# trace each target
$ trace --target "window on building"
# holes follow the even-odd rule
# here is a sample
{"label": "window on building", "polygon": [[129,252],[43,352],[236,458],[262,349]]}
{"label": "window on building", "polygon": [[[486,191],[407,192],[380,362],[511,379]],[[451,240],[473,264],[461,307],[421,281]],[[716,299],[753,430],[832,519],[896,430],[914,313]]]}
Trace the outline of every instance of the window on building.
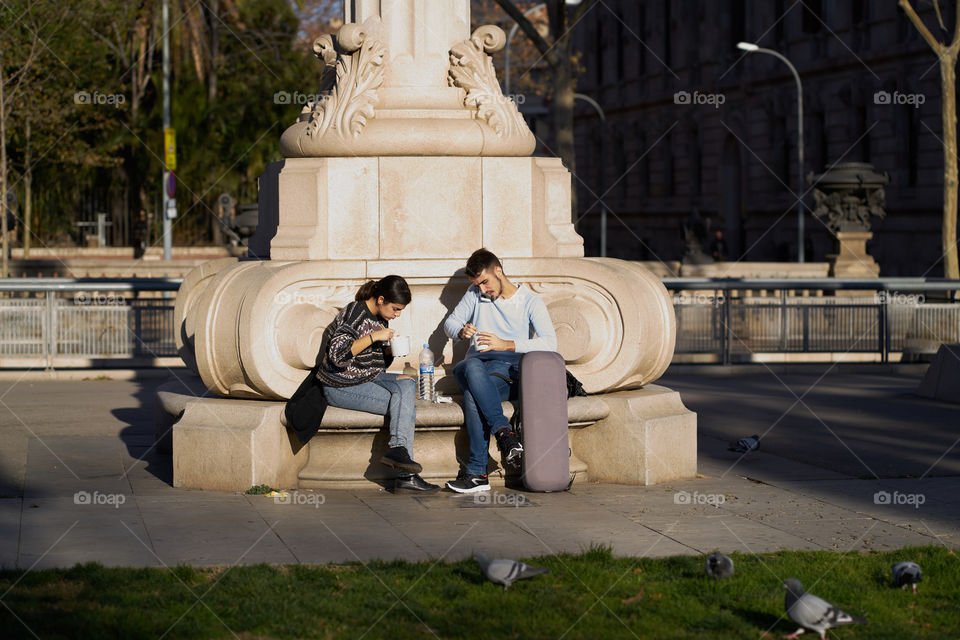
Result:
{"label": "window on building", "polygon": [[664,0],[663,17],[664,56],[663,59],[665,65],[669,67],[672,63],[671,50],[672,50],[671,27],[672,18],[671,9],[671,4],[672,0]]}
{"label": "window on building", "polygon": [[691,181],[691,194],[698,197],[702,194],[702,134],[699,126],[695,126],[690,139],[689,152],[690,179]]}
{"label": "window on building", "polygon": [[775,16],[774,35],[775,42],[779,45],[785,44],[786,31],[785,30],[787,19],[784,14],[786,10],[784,0],[775,0],[774,7]]}
{"label": "window on building", "polygon": [[617,135],[614,144],[613,152],[614,168],[615,174],[612,179],[618,181],[615,188],[615,192],[618,200],[621,207],[625,203],[627,194],[627,185],[629,178],[626,174],[627,170],[625,142],[625,136]]}
{"label": "window on building", "polygon": [[595,23],[596,32],[594,42],[594,61],[595,65],[594,76],[595,82],[597,87],[602,86],[604,81],[604,62],[605,48],[603,24],[603,18],[598,18]]}
{"label": "window on building", "polygon": [[815,34],[820,32],[823,26],[822,13],[823,13],[822,0],[805,0],[802,4],[802,29],[804,33],[811,34]]}
{"label": "window on building", "polygon": [[674,140],[674,136],[671,132],[663,139],[664,151],[664,178],[665,195],[672,197],[675,193],[676,184],[675,179],[675,168],[674,149],[673,144]]}
{"label": "window on building", "polygon": [[813,129],[811,139],[812,146],[810,158],[812,162],[812,170],[817,173],[824,171],[829,161],[829,151],[826,122],[825,114],[822,110],[813,114],[812,119]]}
{"label": "window on building", "polygon": [[775,175],[769,177],[775,184],[775,188],[780,188],[779,181],[790,185],[790,145],[788,136],[787,121],[786,116],[772,115],[770,127],[771,137],[771,164],[769,168]]}
{"label": "window on building", "polygon": [[616,26],[615,31],[616,35],[615,52],[615,65],[616,73],[615,82],[621,82],[625,75],[624,55],[625,43],[625,32],[622,12],[618,12],[615,17]]}
{"label": "window on building", "polygon": [[606,175],[606,170],[608,163],[608,159],[604,156],[609,153],[606,146],[605,129],[603,125],[599,123],[593,127],[593,162],[595,174],[593,183],[590,187],[596,195],[589,198],[591,202],[605,191],[607,186]]}
{"label": "window on building", "polygon": [[647,52],[646,41],[646,4],[642,3],[635,8],[637,20],[636,18],[634,33],[641,41],[635,43],[638,50],[638,72],[641,77],[646,73],[646,56]]}
{"label": "window on building", "polygon": [[866,0],[852,0],[851,5],[851,23],[854,27],[860,25],[866,21],[868,8],[867,5]]}
{"label": "window on building", "polygon": [[919,161],[919,132],[920,126],[919,121],[918,110],[911,105],[903,105],[900,109],[904,123],[906,156],[905,161],[907,172],[907,186],[914,187],[918,185]]}
{"label": "window on building", "polygon": [[855,145],[850,156],[862,162],[869,162],[871,153],[870,142],[870,135],[866,133],[868,129],[867,118],[867,111],[866,106],[859,106],[852,111],[853,121],[850,133],[850,144]]}
{"label": "window on building", "polygon": [[638,187],[636,197],[642,200],[648,196],[649,188],[649,156],[644,131],[640,122],[634,123],[634,135],[635,147],[638,151],[639,155],[639,161],[635,160],[636,166],[634,170],[638,173],[638,179],[636,183]]}
{"label": "window on building", "polygon": [[742,0],[728,0],[726,13],[730,20],[729,43],[729,51],[736,51],[736,44],[746,40],[746,3]]}

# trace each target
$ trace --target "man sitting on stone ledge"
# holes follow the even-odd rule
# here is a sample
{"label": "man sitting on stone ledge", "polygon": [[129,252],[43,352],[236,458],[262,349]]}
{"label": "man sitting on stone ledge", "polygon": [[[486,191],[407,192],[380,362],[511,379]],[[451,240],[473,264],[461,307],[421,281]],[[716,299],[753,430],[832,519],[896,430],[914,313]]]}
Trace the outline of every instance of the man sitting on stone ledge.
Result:
{"label": "man sitting on stone ledge", "polygon": [[556,333],[545,304],[541,298],[524,286],[516,286],[505,277],[500,260],[491,252],[483,248],[474,252],[467,261],[465,272],[473,284],[444,323],[445,334],[452,339],[472,340],[465,359],[454,367],[454,374],[464,395],[463,406],[465,425],[470,443],[470,454],[466,467],[461,469],[456,479],[446,483],[447,488],[459,493],[470,493],[490,490],[487,474],[489,439],[491,433],[495,436],[501,455],[501,464],[518,465],[523,448],[502,410],[501,402],[515,396],[519,377],[519,364],[522,354],[533,351],[557,351]]}

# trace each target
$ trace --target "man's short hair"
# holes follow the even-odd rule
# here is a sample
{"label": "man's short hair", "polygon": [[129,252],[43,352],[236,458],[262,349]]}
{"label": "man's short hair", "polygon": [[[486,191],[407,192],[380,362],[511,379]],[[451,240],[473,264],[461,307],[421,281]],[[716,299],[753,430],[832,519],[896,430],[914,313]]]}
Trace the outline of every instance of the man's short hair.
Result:
{"label": "man's short hair", "polygon": [[465,268],[465,273],[469,279],[475,278],[479,276],[482,271],[490,269],[491,270],[495,267],[502,267],[501,263],[497,256],[485,248],[477,249],[468,259]]}

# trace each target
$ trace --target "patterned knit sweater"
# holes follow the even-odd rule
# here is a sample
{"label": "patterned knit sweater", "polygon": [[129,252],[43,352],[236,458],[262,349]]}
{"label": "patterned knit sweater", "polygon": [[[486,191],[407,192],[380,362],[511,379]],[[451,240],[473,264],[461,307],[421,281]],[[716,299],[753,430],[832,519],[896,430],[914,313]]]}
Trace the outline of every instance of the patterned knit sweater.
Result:
{"label": "patterned knit sweater", "polygon": [[319,368],[317,372],[317,378],[322,384],[338,387],[352,386],[370,381],[389,367],[393,360],[392,355],[387,355],[389,343],[383,342],[374,342],[372,346],[368,346],[356,355],[352,355],[351,348],[355,340],[388,326],[388,321],[370,312],[365,301],[354,301],[343,308],[327,329],[329,340]]}

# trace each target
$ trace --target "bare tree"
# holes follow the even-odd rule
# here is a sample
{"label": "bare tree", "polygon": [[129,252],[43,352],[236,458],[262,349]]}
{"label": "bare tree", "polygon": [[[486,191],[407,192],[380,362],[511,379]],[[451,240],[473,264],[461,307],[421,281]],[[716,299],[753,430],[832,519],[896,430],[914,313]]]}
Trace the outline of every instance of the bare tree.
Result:
{"label": "bare tree", "polygon": [[[7,134],[9,120],[18,101],[34,79],[31,72],[42,52],[43,42],[39,32],[48,25],[39,24],[30,2],[24,7],[11,3],[2,5],[2,12],[10,12],[11,23],[6,29],[4,46],[0,53],[0,220],[0,233],[2,233],[2,263],[0,263],[0,277],[7,277],[9,273],[9,237],[7,202],[8,180]],[[14,70],[12,74],[5,76],[3,67],[8,63]]]}
{"label": "bare tree", "polygon": [[[568,8],[565,0],[545,0],[550,34],[546,37],[542,36],[533,23],[524,13],[515,0],[494,0],[498,5],[512,18],[535,46],[550,69],[553,83],[552,117],[558,155],[571,173],[576,173],[574,126],[575,75],[574,68],[573,30],[587,11],[595,4],[597,0],[584,0],[575,6]],[[577,220],[577,206],[576,189],[571,189],[573,221]]]}
{"label": "bare tree", "polygon": [[[960,0],[957,1],[953,39],[948,45],[938,41],[915,11],[909,0],[899,0],[899,5],[939,59],[942,93],[942,119],[944,155],[944,205],[942,221],[942,241],[945,277],[956,279],[960,278],[960,266],[958,262],[957,239],[958,174],[957,145],[956,82],[956,68],[958,53],[960,49]],[[932,0],[941,30],[946,30],[937,0]]]}

